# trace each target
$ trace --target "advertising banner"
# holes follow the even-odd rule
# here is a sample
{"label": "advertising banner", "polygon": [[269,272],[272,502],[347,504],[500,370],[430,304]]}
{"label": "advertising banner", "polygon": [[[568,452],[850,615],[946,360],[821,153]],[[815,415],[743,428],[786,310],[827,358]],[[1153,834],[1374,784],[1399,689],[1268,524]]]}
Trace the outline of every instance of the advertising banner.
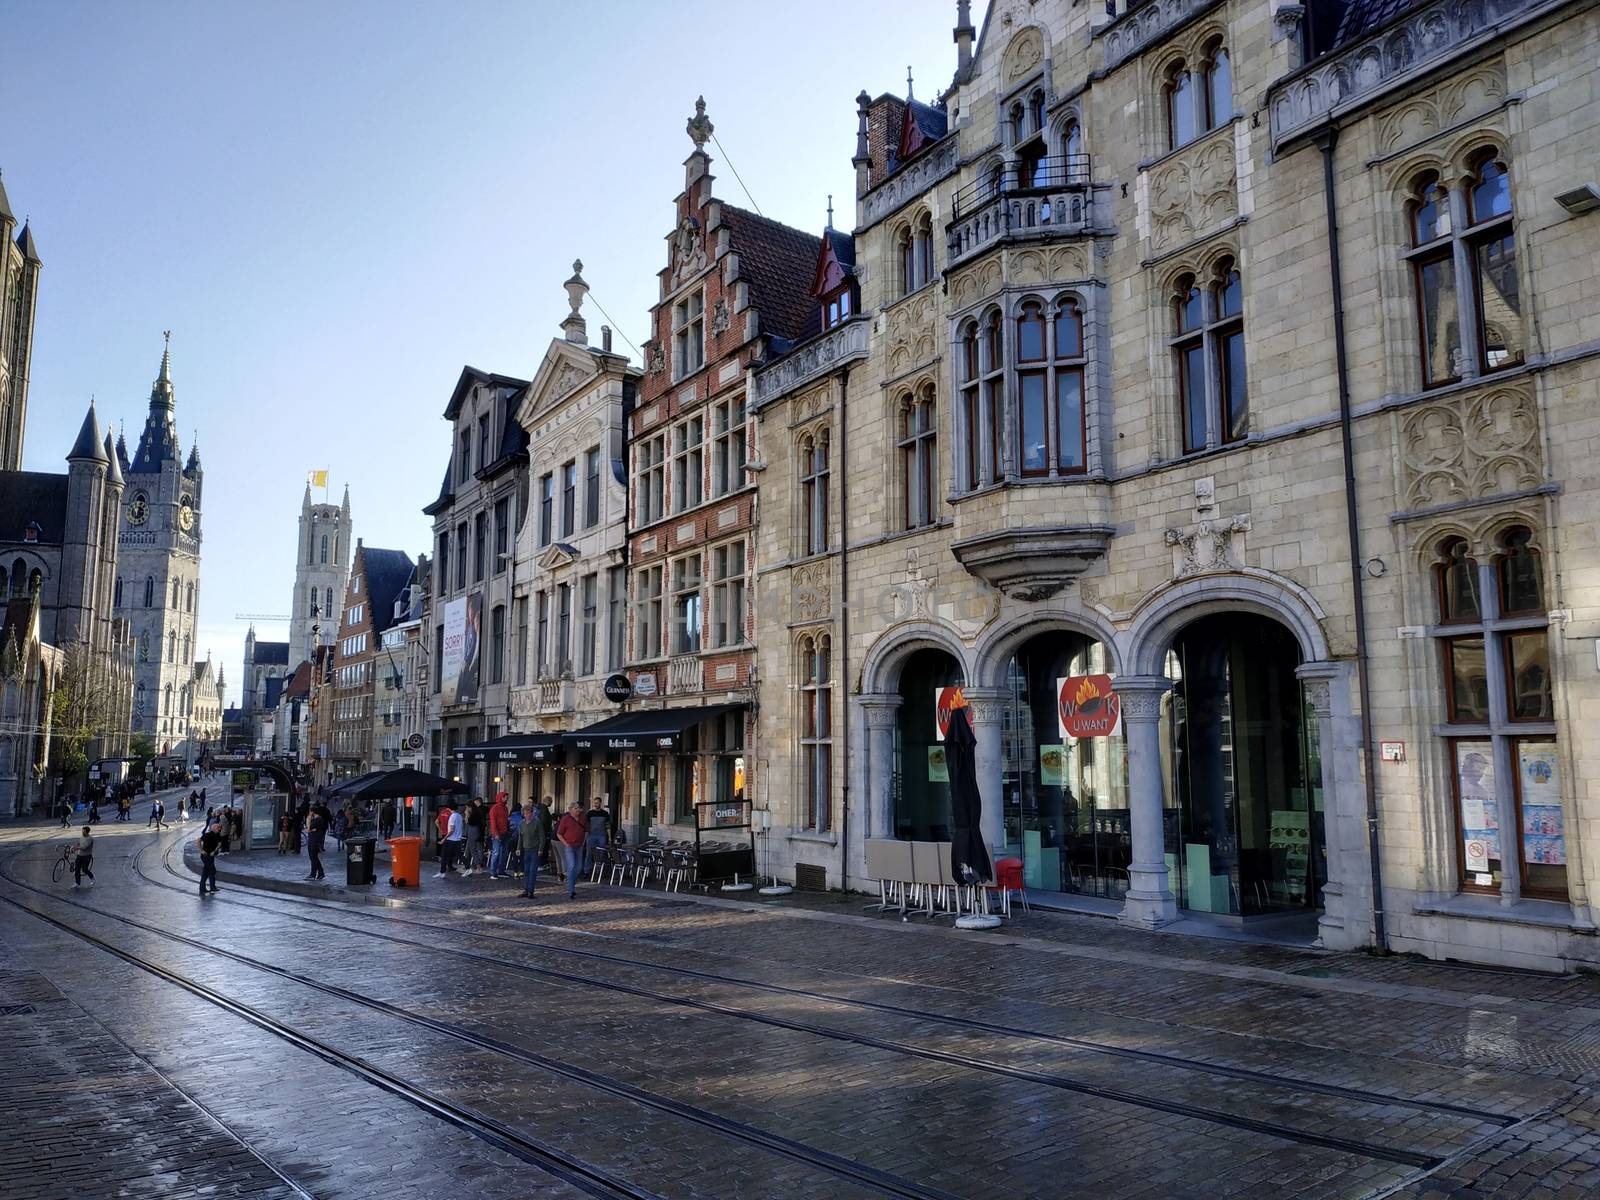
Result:
{"label": "advertising banner", "polygon": [[947,735],[952,711],[964,701],[962,688],[957,685],[935,688],[935,736],[937,742],[943,742]]}
{"label": "advertising banner", "polygon": [[1096,675],[1064,677],[1057,680],[1058,716],[1059,732],[1063,738],[1105,737],[1121,733],[1121,715],[1120,698],[1114,693],[1111,675]]}
{"label": "advertising banner", "polygon": [[482,598],[479,592],[449,601],[444,607],[443,661],[441,665],[441,689],[443,704],[475,703],[478,697],[480,673],[481,619]]}

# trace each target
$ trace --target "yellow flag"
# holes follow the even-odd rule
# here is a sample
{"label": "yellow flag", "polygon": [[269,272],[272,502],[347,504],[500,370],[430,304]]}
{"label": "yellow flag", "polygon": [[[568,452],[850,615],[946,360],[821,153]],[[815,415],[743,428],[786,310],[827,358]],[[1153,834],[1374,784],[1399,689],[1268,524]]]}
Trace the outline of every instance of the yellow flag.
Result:
{"label": "yellow flag", "polygon": [[309,473],[310,479],[311,486],[326,488],[328,481],[328,470],[314,470]]}

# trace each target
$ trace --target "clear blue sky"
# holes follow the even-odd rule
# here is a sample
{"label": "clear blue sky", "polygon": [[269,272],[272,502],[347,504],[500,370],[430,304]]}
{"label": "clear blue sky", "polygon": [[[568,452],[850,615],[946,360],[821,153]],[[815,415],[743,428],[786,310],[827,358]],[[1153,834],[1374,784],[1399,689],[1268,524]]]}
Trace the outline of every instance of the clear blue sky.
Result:
{"label": "clear blue sky", "polygon": [[[165,330],[171,328],[178,425],[186,447],[197,430],[205,472],[200,642],[225,668],[236,699],[245,627],[235,612],[288,613],[299,505],[308,469],[330,467],[332,499],[349,483],[358,537],[416,555],[430,540],[420,507],[435,496],[450,444],[441,411],[462,364],[528,377],[567,310],[561,286],[574,258],[625,338],[641,343],[690,144],[683,128],[701,92],[725,155],[711,145],[719,195],[748,206],[728,156],[765,214],[816,231],[832,191],[841,227],[853,223],[854,95],[903,90],[909,63],[925,100],[947,84],[954,66],[954,0],[831,0],[710,8],[651,0],[604,3],[111,2],[1,2],[0,171],[17,217],[30,216],[43,261],[24,466],[59,471],[91,393],[103,420],[138,437]],[[259,636],[283,639],[287,625],[260,625]],[[587,308],[592,341],[605,317]]]}

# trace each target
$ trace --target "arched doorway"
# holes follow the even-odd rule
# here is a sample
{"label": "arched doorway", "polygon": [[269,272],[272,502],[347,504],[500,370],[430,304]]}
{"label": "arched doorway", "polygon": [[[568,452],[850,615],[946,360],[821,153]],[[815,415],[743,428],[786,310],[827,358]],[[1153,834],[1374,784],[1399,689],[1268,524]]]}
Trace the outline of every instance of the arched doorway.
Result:
{"label": "arched doorway", "polygon": [[904,840],[944,841],[950,839],[950,790],[940,742],[936,733],[939,689],[961,685],[964,681],[961,664],[947,651],[926,646],[911,653],[901,666],[898,692],[901,698],[896,717],[892,798],[892,817],[895,837]]}
{"label": "arched doorway", "polygon": [[[1030,637],[1011,655],[1002,678],[1002,789],[1007,853],[1022,857],[1027,888],[1119,898],[1127,892],[1131,845],[1126,748],[1119,721],[1102,728],[1089,722],[1066,730],[1061,710],[1062,686],[1074,693],[1088,680],[1107,677],[1114,667],[1106,644],[1075,631],[1055,630]],[[1109,705],[1110,698],[1094,695],[1089,705]]]}
{"label": "arched doorway", "polygon": [[1316,908],[1327,873],[1321,757],[1317,726],[1296,671],[1302,660],[1299,643],[1288,629],[1273,619],[1246,611],[1205,615],[1180,628],[1166,654],[1164,674],[1175,683],[1164,703],[1162,738],[1165,807],[1164,834],[1170,885],[1181,908],[1249,917]]}

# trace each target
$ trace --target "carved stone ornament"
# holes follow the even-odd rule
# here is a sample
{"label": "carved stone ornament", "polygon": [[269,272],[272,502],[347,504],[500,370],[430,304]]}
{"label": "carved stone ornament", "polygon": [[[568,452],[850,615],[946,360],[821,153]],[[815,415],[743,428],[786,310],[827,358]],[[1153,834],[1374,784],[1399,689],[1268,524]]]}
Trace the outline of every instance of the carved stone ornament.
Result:
{"label": "carved stone ornament", "polygon": [[1531,392],[1524,388],[1502,388],[1471,397],[1452,396],[1409,412],[1401,427],[1403,493],[1410,509],[1422,509],[1474,498],[1512,493],[1538,486],[1543,480],[1538,424]]}
{"label": "carved stone ornament", "polygon": [[1037,602],[1054,596],[1105,555],[1114,531],[1110,526],[1084,525],[1035,528],[1010,528],[963,539],[951,545],[951,552],[967,571],[1005,595],[1026,602]]}
{"label": "carved stone ornament", "polygon": [[1459,75],[1439,87],[1413,97],[1380,117],[1377,146],[1381,154],[1415,145],[1451,127],[1461,120],[1486,113],[1502,102],[1507,94],[1503,62],[1495,60]]}
{"label": "carved stone ornament", "polygon": [[908,553],[903,579],[889,590],[890,610],[894,621],[925,619],[932,614],[931,599],[932,583],[922,571],[917,550],[913,548]]}
{"label": "carved stone ornament", "polygon": [[729,328],[731,321],[730,308],[725,297],[719,297],[714,305],[711,322],[711,330],[713,334],[721,334]]}
{"label": "carved stone ornament", "polygon": [[1151,242],[1155,250],[1181,245],[1232,220],[1238,213],[1235,152],[1231,131],[1213,135],[1168,160],[1155,170],[1150,187]]}
{"label": "carved stone ornament", "polygon": [[1188,527],[1167,529],[1164,534],[1165,544],[1172,548],[1174,578],[1182,578],[1199,574],[1239,570],[1241,566],[1242,535],[1250,529],[1252,521],[1248,513],[1235,516],[1202,521]]}
{"label": "carved stone ornament", "polygon": [[646,343],[645,354],[646,370],[651,374],[659,374],[665,370],[665,357],[663,349],[659,343],[653,340]]}
{"label": "carved stone ornament", "polygon": [[1172,686],[1172,681],[1156,678],[1132,677],[1119,677],[1114,684],[1116,694],[1121,704],[1121,713],[1124,721],[1144,722],[1158,719],[1161,715],[1162,700]]}
{"label": "carved stone ornament", "polygon": [[1043,36],[1037,27],[1029,27],[1020,31],[1013,39],[1005,54],[1004,77],[1008,84],[1019,80],[1037,69],[1043,60],[1044,53]]}
{"label": "carved stone ornament", "polygon": [[801,565],[794,570],[790,579],[792,621],[814,620],[827,615],[829,611],[829,588],[828,565],[825,561]]}
{"label": "carved stone ornament", "polygon": [[704,270],[708,262],[703,233],[699,222],[695,217],[685,217],[674,236],[673,245],[673,271],[671,280],[673,288]]}

